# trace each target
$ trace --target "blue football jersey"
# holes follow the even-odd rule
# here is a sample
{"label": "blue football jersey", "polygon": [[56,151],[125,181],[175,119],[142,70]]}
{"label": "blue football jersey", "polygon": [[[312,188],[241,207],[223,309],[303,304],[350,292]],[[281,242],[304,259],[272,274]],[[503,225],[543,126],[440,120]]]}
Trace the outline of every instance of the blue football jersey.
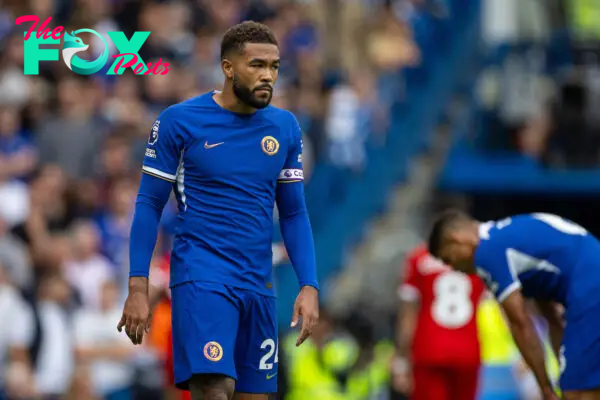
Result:
{"label": "blue football jersey", "polygon": [[220,107],[213,99],[213,91],[169,107],[162,112],[152,126],[143,164],[143,172],[172,182],[179,209],[171,260],[171,286],[188,281],[214,282],[257,291],[262,294],[274,296],[272,273],[272,254],[273,214],[277,183],[303,182],[302,159],[302,134],[296,119],[290,112],[270,106],[250,114],[239,114]]}
{"label": "blue football jersey", "polygon": [[600,252],[600,242],[584,228],[573,222],[552,214],[536,213],[524,215],[518,215],[501,220],[482,223],[479,229],[480,243],[475,254],[475,264],[478,274],[501,302],[516,290],[521,289],[524,296],[541,300],[550,300],[559,302],[566,306],[570,303],[579,299],[590,301],[590,294],[600,289],[600,265],[597,261],[597,256]]}

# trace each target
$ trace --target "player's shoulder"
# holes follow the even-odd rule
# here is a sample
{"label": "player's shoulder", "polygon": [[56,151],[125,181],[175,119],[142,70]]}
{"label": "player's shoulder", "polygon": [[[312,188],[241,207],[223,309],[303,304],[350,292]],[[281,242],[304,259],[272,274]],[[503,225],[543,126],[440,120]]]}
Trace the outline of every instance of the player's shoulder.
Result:
{"label": "player's shoulder", "polygon": [[535,212],[533,213],[526,213],[514,215],[495,221],[495,225],[500,229],[505,227],[509,228],[508,231],[512,229],[516,230],[520,230],[525,227],[531,229],[533,229],[569,220],[554,214],[539,212]]}
{"label": "player's shoulder", "polygon": [[159,131],[160,135],[177,136],[185,139],[188,135],[190,130],[194,127],[207,116],[214,114],[210,101],[213,93],[209,92],[198,96],[187,99],[171,105],[161,111],[154,121],[151,129],[150,138],[148,143],[152,145],[158,141]]}
{"label": "player's shoulder", "polygon": [[412,250],[408,253],[406,257],[407,261],[412,262],[416,262],[420,259],[428,255],[429,253],[426,245],[422,244]]}
{"label": "player's shoulder", "polygon": [[265,108],[263,114],[266,118],[276,120],[284,121],[289,122],[297,120],[294,115],[291,111],[271,105]]}
{"label": "player's shoulder", "polygon": [[515,215],[496,222],[490,232],[494,236],[502,240],[510,242],[519,242],[526,246],[533,243],[522,238],[535,237],[541,239],[536,242],[543,245],[545,240],[549,244],[548,240],[555,236],[556,231],[560,231],[564,233],[577,234],[586,233],[585,229],[569,220],[554,214],[537,212],[531,213]]}
{"label": "player's shoulder", "polygon": [[475,262],[479,268],[486,268],[489,261],[497,259],[500,253],[504,253],[514,240],[511,230],[515,227],[513,217],[507,217],[499,220],[492,220],[480,223],[478,228],[479,242],[475,254]]}
{"label": "player's shoulder", "polygon": [[214,108],[212,100],[213,92],[207,92],[202,94],[179,102],[171,105],[166,108],[160,113],[159,118],[164,117],[168,118],[189,116],[192,113],[211,112]]}
{"label": "player's shoulder", "polygon": [[431,255],[427,249],[427,248],[416,249],[413,260],[415,271],[418,274],[424,276],[431,276],[443,273],[449,271],[450,267],[445,264],[439,259]]}
{"label": "player's shoulder", "polygon": [[523,228],[529,228],[534,218],[531,214],[519,214],[506,217],[501,219],[484,222],[479,225],[479,237],[482,244],[488,244],[492,245],[505,244],[509,242],[519,235],[523,235]]}
{"label": "player's shoulder", "polygon": [[266,119],[276,125],[280,125],[284,128],[294,129],[294,128],[298,127],[298,122],[295,116],[291,111],[270,105],[264,111],[262,115]]}

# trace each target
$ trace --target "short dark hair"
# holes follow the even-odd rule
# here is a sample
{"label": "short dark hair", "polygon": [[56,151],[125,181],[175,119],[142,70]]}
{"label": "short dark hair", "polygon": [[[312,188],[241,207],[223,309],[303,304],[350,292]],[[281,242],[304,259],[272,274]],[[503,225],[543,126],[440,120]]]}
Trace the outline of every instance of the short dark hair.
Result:
{"label": "short dark hair", "polygon": [[444,211],[437,216],[433,224],[429,235],[428,244],[428,250],[434,257],[438,257],[442,241],[448,230],[454,227],[457,222],[467,221],[471,218],[467,214],[460,210],[456,209],[450,209]]}
{"label": "short dark hair", "polygon": [[271,29],[266,25],[253,21],[245,21],[228,29],[224,35],[221,44],[221,60],[231,51],[234,50],[240,53],[244,51],[244,46],[248,43],[259,43],[272,44],[278,46],[278,43]]}

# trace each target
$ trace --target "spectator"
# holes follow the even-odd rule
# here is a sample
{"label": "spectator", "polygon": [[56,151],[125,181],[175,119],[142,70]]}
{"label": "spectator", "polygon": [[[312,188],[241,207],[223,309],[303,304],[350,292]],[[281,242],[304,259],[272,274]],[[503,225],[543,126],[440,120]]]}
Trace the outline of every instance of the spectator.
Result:
{"label": "spectator", "polygon": [[25,245],[9,231],[6,223],[0,217],[0,262],[6,270],[7,280],[16,286],[21,288],[28,287],[33,283],[33,274],[30,256]]}
{"label": "spectator", "polygon": [[19,118],[18,109],[14,107],[8,106],[0,108],[0,167],[5,180],[22,179],[28,177],[33,171],[37,163],[37,153],[33,145],[29,140],[27,133],[22,129]]}
{"label": "spectator", "polygon": [[129,361],[136,348],[130,345],[127,336],[118,332],[114,326],[114,321],[118,321],[121,316],[121,306],[119,302],[119,287],[114,280],[106,280],[100,286],[99,307],[84,307],[74,317],[74,327],[78,368],[83,367],[89,370],[89,377],[94,394],[108,400],[124,400],[132,398],[131,388],[133,380],[133,370]]}
{"label": "spectator", "polygon": [[14,106],[0,107],[0,196],[5,202],[0,213],[8,224],[12,226],[23,222],[28,214],[27,197],[27,186],[22,180],[32,172],[37,162],[37,154],[21,127],[18,111]]}
{"label": "spectator", "polygon": [[136,195],[136,188],[134,182],[128,178],[124,178],[114,181],[110,188],[108,201],[105,208],[98,216],[96,220],[102,236],[102,251],[104,255],[110,259],[114,268],[114,273],[121,279],[126,273],[128,244],[129,242],[129,232]]}
{"label": "spectator", "polygon": [[42,400],[53,400],[67,393],[71,382],[71,378],[74,371],[74,361],[72,331],[67,307],[71,298],[72,293],[67,283],[60,275],[52,274],[41,279],[34,302],[35,312],[40,328],[40,333],[35,344],[37,351],[33,354],[35,369],[36,388]]}
{"label": "spectator", "polygon": [[51,116],[41,123],[35,134],[40,152],[41,163],[56,163],[70,178],[83,178],[91,176],[93,172],[93,162],[97,157],[97,153],[103,132],[102,125],[92,122],[92,105],[86,93],[89,89],[90,82],[71,74],[68,78],[64,78],[58,83],[57,92],[58,109],[56,116]]}
{"label": "spectator", "polygon": [[[112,196],[114,191],[119,189],[118,181],[123,178],[127,178],[132,168],[131,146],[129,140],[123,135],[116,134],[106,137],[100,156],[100,170],[96,181],[98,184],[99,205],[110,201],[110,197]],[[116,185],[113,190],[114,183]]]}
{"label": "spectator", "polygon": [[377,26],[372,32],[368,40],[367,48],[371,61],[377,70],[382,72],[389,71],[395,71],[406,66],[416,66],[420,61],[420,52],[413,39],[411,30],[406,21],[400,20],[388,11],[381,10],[380,18]]}
{"label": "spectator", "polygon": [[101,304],[100,300],[102,288],[105,283],[113,278],[114,274],[114,268],[106,257],[100,254],[100,237],[96,225],[89,221],[80,221],[75,223],[71,227],[71,235],[72,257],[65,265],[65,275],[68,281],[80,296],[84,307],[92,309],[97,309]]}
{"label": "spectator", "polygon": [[46,165],[37,172],[29,186],[29,213],[26,221],[14,227],[11,232],[29,246],[33,262],[37,267],[48,264],[50,260],[45,258],[51,250],[52,234],[64,230],[70,222],[70,214],[64,199],[66,187],[66,179],[61,169],[53,165]]}
{"label": "spectator", "polygon": [[0,313],[4,322],[0,326],[0,399],[11,398],[19,399],[30,397],[36,393],[31,384],[32,378],[31,362],[29,349],[33,341],[33,335],[35,330],[33,326],[34,322],[32,312],[18,290],[11,284],[5,266],[0,263]]}
{"label": "spectator", "polygon": [[78,366],[74,374],[68,394],[65,396],[66,400],[101,400],[101,397],[94,395],[94,390],[92,386],[91,380],[89,376],[89,372],[88,368]]}
{"label": "spectator", "polygon": [[29,76],[23,75],[23,43],[22,34],[14,33],[9,36],[5,41],[4,46],[0,60],[0,103],[20,107],[25,105],[31,100],[33,91],[31,89],[32,80]]}

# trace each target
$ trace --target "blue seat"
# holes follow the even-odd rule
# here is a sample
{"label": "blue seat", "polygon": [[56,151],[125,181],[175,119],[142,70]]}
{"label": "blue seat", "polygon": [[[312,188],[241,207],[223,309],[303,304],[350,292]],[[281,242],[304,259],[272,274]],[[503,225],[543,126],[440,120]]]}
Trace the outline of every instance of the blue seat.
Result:
{"label": "blue seat", "polygon": [[520,400],[517,384],[514,378],[511,368],[507,366],[485,366],[482,370],[481,376],[479,400]]}

